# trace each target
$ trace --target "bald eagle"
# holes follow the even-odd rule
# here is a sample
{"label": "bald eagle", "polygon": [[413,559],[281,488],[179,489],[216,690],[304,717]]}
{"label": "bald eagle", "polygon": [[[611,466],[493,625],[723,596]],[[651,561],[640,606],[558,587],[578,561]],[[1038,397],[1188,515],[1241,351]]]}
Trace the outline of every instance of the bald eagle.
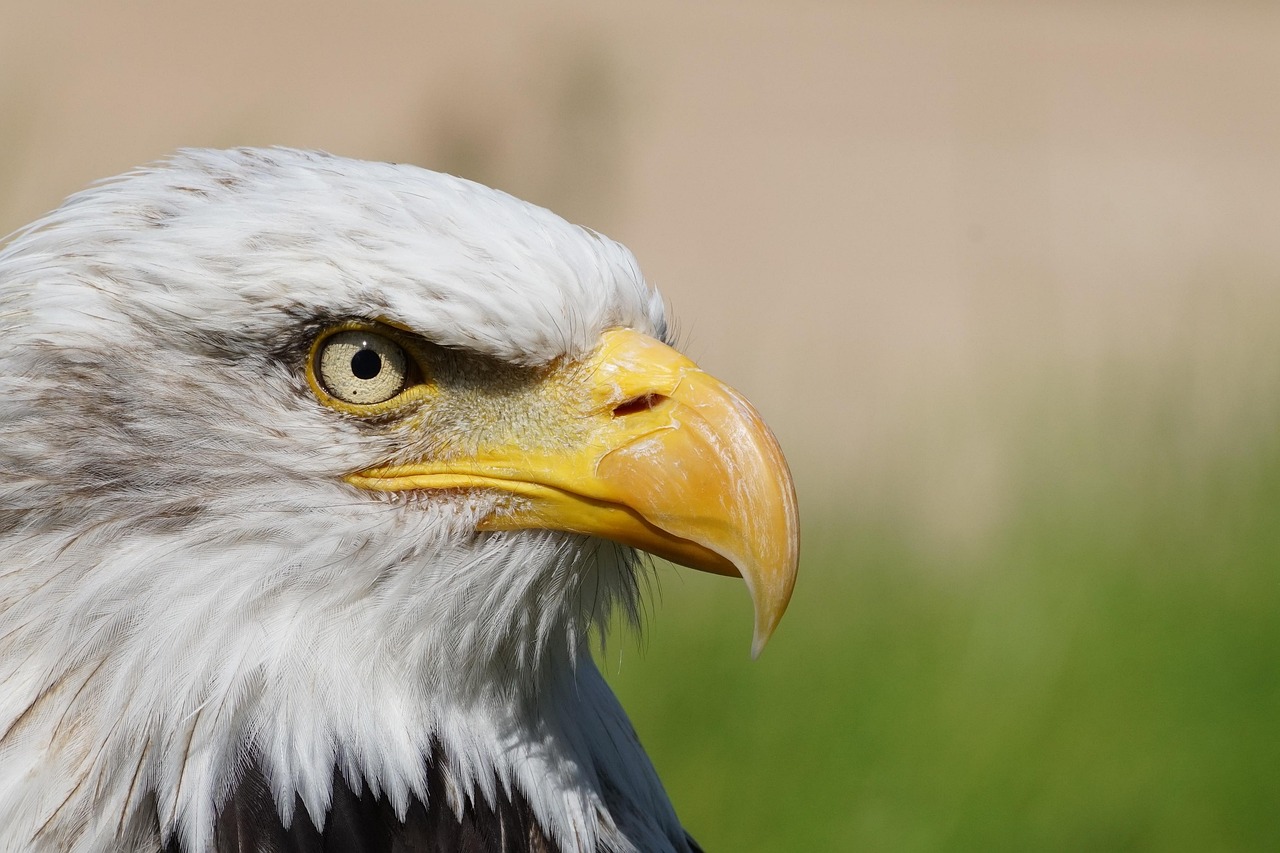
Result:
{"label": "bald eagle", "polygon": [[649,553],[687,566],[743,578],[754,601],[756,652],[774,629],[791,595],[799,551],[794,489],[778,444],[747,401],[671,347],[662,303],[624,247],[537,207],[468,181],[413,168],[283,149],[188,152],[90,188],[14,236],[0,255],[0,851],[695,851],[626,717],[591,659],[591,637],[613,612],[635,614]]}

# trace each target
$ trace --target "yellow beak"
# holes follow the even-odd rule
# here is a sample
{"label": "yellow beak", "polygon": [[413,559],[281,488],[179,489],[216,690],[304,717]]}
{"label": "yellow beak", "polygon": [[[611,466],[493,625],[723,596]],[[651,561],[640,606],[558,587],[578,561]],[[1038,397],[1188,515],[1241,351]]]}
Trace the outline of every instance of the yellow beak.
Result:
{"label": "yellow beak", "polygon": [[505,441],[502,446],[484,447],[468,458],[375,467],[347,476],[352,485],[375,490],[494,489],[516,497],[478,525],[485,530],[544,528],[601,536],[699,570],[743,577],[752,596],[755,612],[753,655],[758,655],[780,620],[792,594],[798,562],[799,530],[793,481],[776,439],[752,406],[734,390],[703,371],[677,351],[638,332],[624,329],[605,332],[597,349],[583,362],[548,379],[561,384],[556,395],[575,401],[571,445],[540,449],[540,442]]}

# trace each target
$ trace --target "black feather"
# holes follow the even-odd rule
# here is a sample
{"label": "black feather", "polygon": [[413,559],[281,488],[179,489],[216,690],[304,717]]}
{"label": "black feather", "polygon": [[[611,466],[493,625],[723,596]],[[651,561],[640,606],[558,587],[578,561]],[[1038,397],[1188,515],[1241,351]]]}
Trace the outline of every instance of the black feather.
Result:
{"label": "black feather", "polygon": [[[321,830],[317,830],[299,798],[295,803],[294,820],[285,827],[260,767],[251,764],[218,814],[214,849],[219,853],[561,853],[539,824],[526,798],[518,792],[504,792],[499,785],[496,802],[490,806],[481,796],[467,803],[461,814],[456,813],[445,797],[447,763],[437,748],[427,761],[428,791],[441,793],[425,804],[415,798],[402,821],[386,798],[373,795],[366,784],[357,796],[339,771],[334,772],[332,803]],[[176,837],[169,840],[163,853],[188,853]]]}

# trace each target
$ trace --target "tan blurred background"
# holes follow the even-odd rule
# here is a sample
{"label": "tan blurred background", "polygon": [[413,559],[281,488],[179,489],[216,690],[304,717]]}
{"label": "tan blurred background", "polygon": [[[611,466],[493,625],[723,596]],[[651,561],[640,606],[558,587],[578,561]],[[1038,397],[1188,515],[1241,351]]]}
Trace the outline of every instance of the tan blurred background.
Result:
{"label": "tan blurred background", "polygon": [[904,513],[920,523],[922,540],[950,547],[982,536],[1009,511],[1012,431],[1035,429],[1025,403],[1038,396],[1105,394],[1110,372],[1135,369],[1189,384],[1207,442],[1252,418],[1256,387],[1277,374],[1258,354],[1280,301],[1280,8],[1254,3],[1105,4],[745,2],[553,3],[303,2],[112,3],[0,0],[0,233],[30,221],[82,185],[185,146],[288,145],[418,164],[475,178],[550,207],[627,243],[671,304],[690,353],[746,390],[778,428],[810,505],[834,496],[868,511]]}

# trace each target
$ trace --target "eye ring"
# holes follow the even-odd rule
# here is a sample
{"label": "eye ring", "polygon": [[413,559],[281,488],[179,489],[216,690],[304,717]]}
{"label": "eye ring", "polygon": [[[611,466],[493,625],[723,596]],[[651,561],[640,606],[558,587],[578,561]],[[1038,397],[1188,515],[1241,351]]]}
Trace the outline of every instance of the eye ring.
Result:
{"label": "eye ring", "polygon": [[408,383],[410,360],[403,347],[388,336],[365,329],[346,329],[329,335],[317,342],[313,362],[315,379],[323,391],[338,401],[357,406],[372,406],[391,400],[402,392]]}

